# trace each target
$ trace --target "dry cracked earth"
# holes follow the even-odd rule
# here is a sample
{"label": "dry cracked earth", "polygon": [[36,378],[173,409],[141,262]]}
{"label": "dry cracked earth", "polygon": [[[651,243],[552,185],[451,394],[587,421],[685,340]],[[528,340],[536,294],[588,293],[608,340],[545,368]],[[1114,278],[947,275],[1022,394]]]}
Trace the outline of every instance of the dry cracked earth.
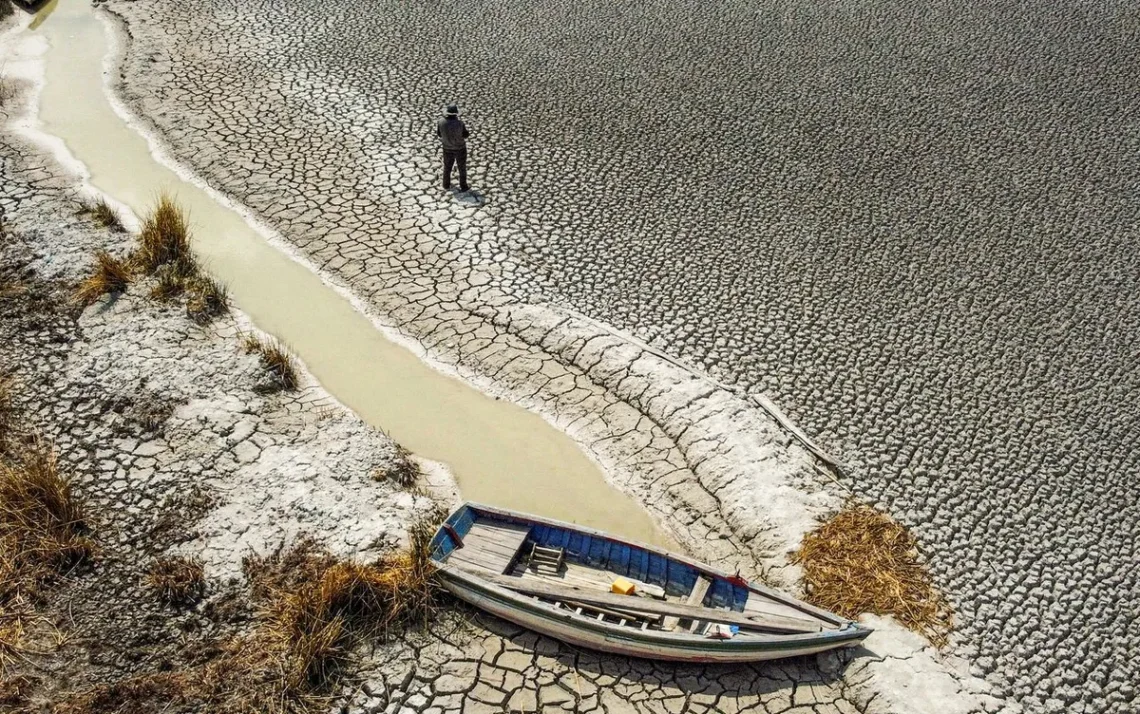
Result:
{"label": "dry cracked earth", "polygon": [[[636,5],[592,2],[405,3],[112,1],[133,35],[121,91],[168,139],[176,155],[217,187],[250,205],[305,254],[413,336],[427,336],[440,359],[462,364],[468,355],[436,327],[441,304],[487,316],[510,304],[549,302],[616,325],[744,390],[769,393],[850,467],[850,488],[914,526],[961,618],[960,642],[989,681],[1032,711],[1130,712],[1137,707],[1140,653],[1138,540],[1140,253],[1140,130],[1133,115],[1140,102],[1140,11],[1123,2],[839,4],[660,1]],[[449,100],[461,103],[472,128],[473,198],[438,190],[432,121]],[[456,265],[479,269],[485,289],[477,300],[455,290]]]}
{"label": "dry cracked earth", "polygon": [[[240,334],[252,328],[240,312],[203,327],[190,322],[180,304],[149,300],[145,283],[83,309],[69,301],[73,285],[90,267],[95,249],[125,254],[133,238],[95,227],[75,211],[82,196],[74,178],[34,146],[9,133],[0,133],[0,202],[6,229],[0,248],[0,277],[9,288],[0,299],[0,367],[16,376],[20,418],[50,439],[88,508],[99,559],[59,581],[41,615],[60,636],[48,646],[37,629],[36,651],[14,671],[33,680],[26,695],[2,703],[23,712],[46,712],[89,688],[200,663],[232,635],[249,627],[252,615],[240,574],[240,559],[310,534],[337,554],[365,556],[391,547],[428,499],[370,478],[375,469],[390,468],[397,453],[392,442],[334,401],[306,374],[297,393],[269,393],[258,388],[263,377],[254,357],[242,353]],[[863,650],[747,667],[679,666],[600,656],[561,645],[455,605],[431,627],[361,653],[350,685],[340,692],[333,711],[369,714],[376,712],[648,712],[750,711],[771,714],[847,714],[884,711],[874,691],[862,689],[878,657]],[[204,599],[188,608],[163,605],[144,586],[144,573],[153,559],[172,553],[202,557],[208,582]],[[140,705],[148,711],[164,704],[151,700]]]}

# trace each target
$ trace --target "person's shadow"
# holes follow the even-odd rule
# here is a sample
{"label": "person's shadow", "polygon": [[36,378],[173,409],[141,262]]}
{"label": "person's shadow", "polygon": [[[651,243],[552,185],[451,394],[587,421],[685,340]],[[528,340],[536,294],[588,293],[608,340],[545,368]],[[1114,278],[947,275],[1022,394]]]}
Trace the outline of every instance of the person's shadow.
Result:
{"label": "person's shadow", "polygon": [[486,202],[484,195],[472,189],[465,191],[461,191],[456,189],[452,189],[452,195],[455,202],[465,206],[475,207],[484,205]]}

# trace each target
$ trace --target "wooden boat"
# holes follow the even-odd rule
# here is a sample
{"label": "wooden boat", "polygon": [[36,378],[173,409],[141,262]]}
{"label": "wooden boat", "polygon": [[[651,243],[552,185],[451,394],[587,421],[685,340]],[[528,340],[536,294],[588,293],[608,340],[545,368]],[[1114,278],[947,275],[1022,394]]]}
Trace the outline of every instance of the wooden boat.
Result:
{"label": "wooden boat", "polygon": [[550,637],[582,647],[636,657],[696,662],[745,662],[804,655],[860,643],[871,629],[761,586],[678,555],[570,524],[468,502],[453,512],[440,527],[431,541],[431,557],[447,590],[476,607]]}

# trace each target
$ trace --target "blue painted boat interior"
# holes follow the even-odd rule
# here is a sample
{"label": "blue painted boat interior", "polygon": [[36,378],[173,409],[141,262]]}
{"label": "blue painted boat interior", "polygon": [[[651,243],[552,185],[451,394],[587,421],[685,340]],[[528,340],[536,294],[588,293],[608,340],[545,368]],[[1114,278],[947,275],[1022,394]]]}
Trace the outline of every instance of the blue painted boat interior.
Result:
{"label": "blue painted boat interior", "polygon": [[[697,568],[619,541],[570,529],[540,524],[521,518],[512,518],[480,511],[466,504],[452,514],[445,522],[463,539],[475,522],[493,524],[497,523],[528,526],[530,530],[523,551],[529,550],[531,542],[547,548],[563,548],[566,561],[604,570],[665,588],[667,595],[685,597],[692,591],[699,574]],[[712,584],[703,602],[703,606],[724,608],[742,612],[749,593],[746,588],[709,573]],[[445,527],[440,527],[431,543],[432,559],[442,563],[457,546]]]}

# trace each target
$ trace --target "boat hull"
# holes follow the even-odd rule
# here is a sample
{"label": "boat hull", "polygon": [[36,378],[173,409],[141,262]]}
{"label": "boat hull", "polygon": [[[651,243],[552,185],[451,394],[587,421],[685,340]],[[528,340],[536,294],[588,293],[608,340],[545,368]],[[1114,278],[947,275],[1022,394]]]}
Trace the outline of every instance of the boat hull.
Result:
{"label": "boat hull", "polygon": [[707,639],[695,644],[690,638],[676,638],[675,643],[654,635],[640,636],[637,630],[602,626],[588,628],[568,613],[539,604],[533,605],[519,600],[493,586],[487,586],[447,569],[440,569],[441,580],[445,588],[456,597],[475,607],[530,630],[579,647],[630,657],[697,663],[745,663],[814,654],[838,648],[858,645],[867,632],[857,628],[813,636],[734,639],[725,640]]}

